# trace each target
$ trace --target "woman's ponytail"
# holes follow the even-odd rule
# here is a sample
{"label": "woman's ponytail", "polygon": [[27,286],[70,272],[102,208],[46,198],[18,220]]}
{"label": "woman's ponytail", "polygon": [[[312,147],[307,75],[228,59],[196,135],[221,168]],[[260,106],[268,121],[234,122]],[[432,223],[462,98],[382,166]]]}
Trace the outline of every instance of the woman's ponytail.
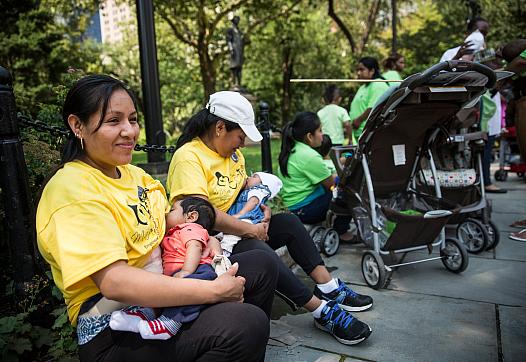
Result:
{"label": "woman's ponytail", "polygon": [[209,125],[208,118],[210,113],[208,109],[205,108],[200,111],[188,119],[183,128],[182,134],[177,141],[176,146],[176,150],[183,146],[185,144],[189,142],[196,137],[200,136],[207,130]]}
{"label": "woman's ponytail", "polygon": [[289,177],[288,168],[288,162],[290,155],[293,151],[294,146],[296,142],[305,142],[306,135],[310,133],[313,134],[320,127],[321,123],[316,113],[310,112],[300,112],[295,115],[294,120],[285,125],[282,131],[282,140],[281,149],[278,160],[281,173],[286,177]]}

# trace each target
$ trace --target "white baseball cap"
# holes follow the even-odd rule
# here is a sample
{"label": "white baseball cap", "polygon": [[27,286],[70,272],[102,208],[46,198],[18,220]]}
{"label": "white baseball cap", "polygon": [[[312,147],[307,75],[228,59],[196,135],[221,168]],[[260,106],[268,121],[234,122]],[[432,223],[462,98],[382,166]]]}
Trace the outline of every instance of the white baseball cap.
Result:
{"label": "white baseball cap", "polygon": [[255,142],[262,141],[262,136],[255,125],[255,118],[253,108],[249,101],[238,92],[228,91],[220,91],[211,95],[209,101],[206,106],[210,113],[215,115],[225,120],[233,122],[238,124],[244,132],[248,138]]}
{"label": "white baseball cap", "polygon": [[263,172],[257,172],[254,174],[258,175],[261,180],[263,185],[266,185],[269,189],[272,195],[268,198],[271,199],[277,195],[281,189],[283,185],[282,181],[276,176],[272,174]]}

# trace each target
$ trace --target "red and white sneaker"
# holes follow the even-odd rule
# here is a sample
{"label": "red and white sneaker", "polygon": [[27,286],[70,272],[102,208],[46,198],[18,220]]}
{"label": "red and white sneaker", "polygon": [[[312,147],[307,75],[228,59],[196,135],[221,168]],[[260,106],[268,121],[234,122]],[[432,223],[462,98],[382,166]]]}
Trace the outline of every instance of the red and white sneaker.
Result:
{"label": "red and white sneaker", "polygon": [[150,321],[140,321],[138,327],[141,335],[143,339],[149,339],[166,340],[172,337],[174,334],[171,333],[163,322],[157,319]]}

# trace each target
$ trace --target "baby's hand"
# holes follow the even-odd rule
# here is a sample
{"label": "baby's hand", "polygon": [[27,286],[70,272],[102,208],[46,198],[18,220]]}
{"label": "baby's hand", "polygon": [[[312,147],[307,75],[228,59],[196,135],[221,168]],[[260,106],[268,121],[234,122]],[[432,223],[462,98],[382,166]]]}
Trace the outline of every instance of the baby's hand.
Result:
{"label": "baby's hand", "polygon": [[184,278],[189,275],[190,275],[190,273],[186,271],[182,270],[181,270],[173,275],[175,276],[173,277],[178,278]]}

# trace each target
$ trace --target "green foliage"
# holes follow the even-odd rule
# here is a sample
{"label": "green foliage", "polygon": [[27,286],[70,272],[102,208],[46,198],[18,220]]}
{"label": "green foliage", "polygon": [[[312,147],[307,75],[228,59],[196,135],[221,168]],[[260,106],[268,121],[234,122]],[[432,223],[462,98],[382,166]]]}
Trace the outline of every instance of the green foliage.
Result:
{"label": "green foliage", "polygon": [[97,45],[89,41],[79,43],[80,35],[83,29],[78,27],[81,23],[56,22],[56,18],[67,19],[85,16],[87,14],[69,14],[57,12],[42,2],[29,1],[25,0],[17,1],[9,0],[9,7],[11,11],[3,13],[2,22],[8,24],[0,29],[0,64],[10,70],[13,77],[18,109],[25,113],[34,114],[38,111],[38,104],[48,102],[52,97],[52,86],[62,83],[61,75],[70,67],[87,69],[89,64],[97,64],[99,52]]}
{"label": "green foliage", "polygon": [[[32,281],[26,284],[25,291],[26,296],[18,305],[20,312],[14,315],[0,318],[0,361],[20,361],[24,360],[41,361],[53,360],[70,361],[77,360],[76,355],[77,344],[74,330],[68,322],[66,310],[61,296],[55,302],[60,302],[61,306],[51,311],[53,325],[39,326],[36,321],[42,318],[38,317],[47,314],[50,307],[49,301],[43,298],[50,290],[49,278],[35,276]],[[12,294],[12,286],[8,286],[6,294]]]}

